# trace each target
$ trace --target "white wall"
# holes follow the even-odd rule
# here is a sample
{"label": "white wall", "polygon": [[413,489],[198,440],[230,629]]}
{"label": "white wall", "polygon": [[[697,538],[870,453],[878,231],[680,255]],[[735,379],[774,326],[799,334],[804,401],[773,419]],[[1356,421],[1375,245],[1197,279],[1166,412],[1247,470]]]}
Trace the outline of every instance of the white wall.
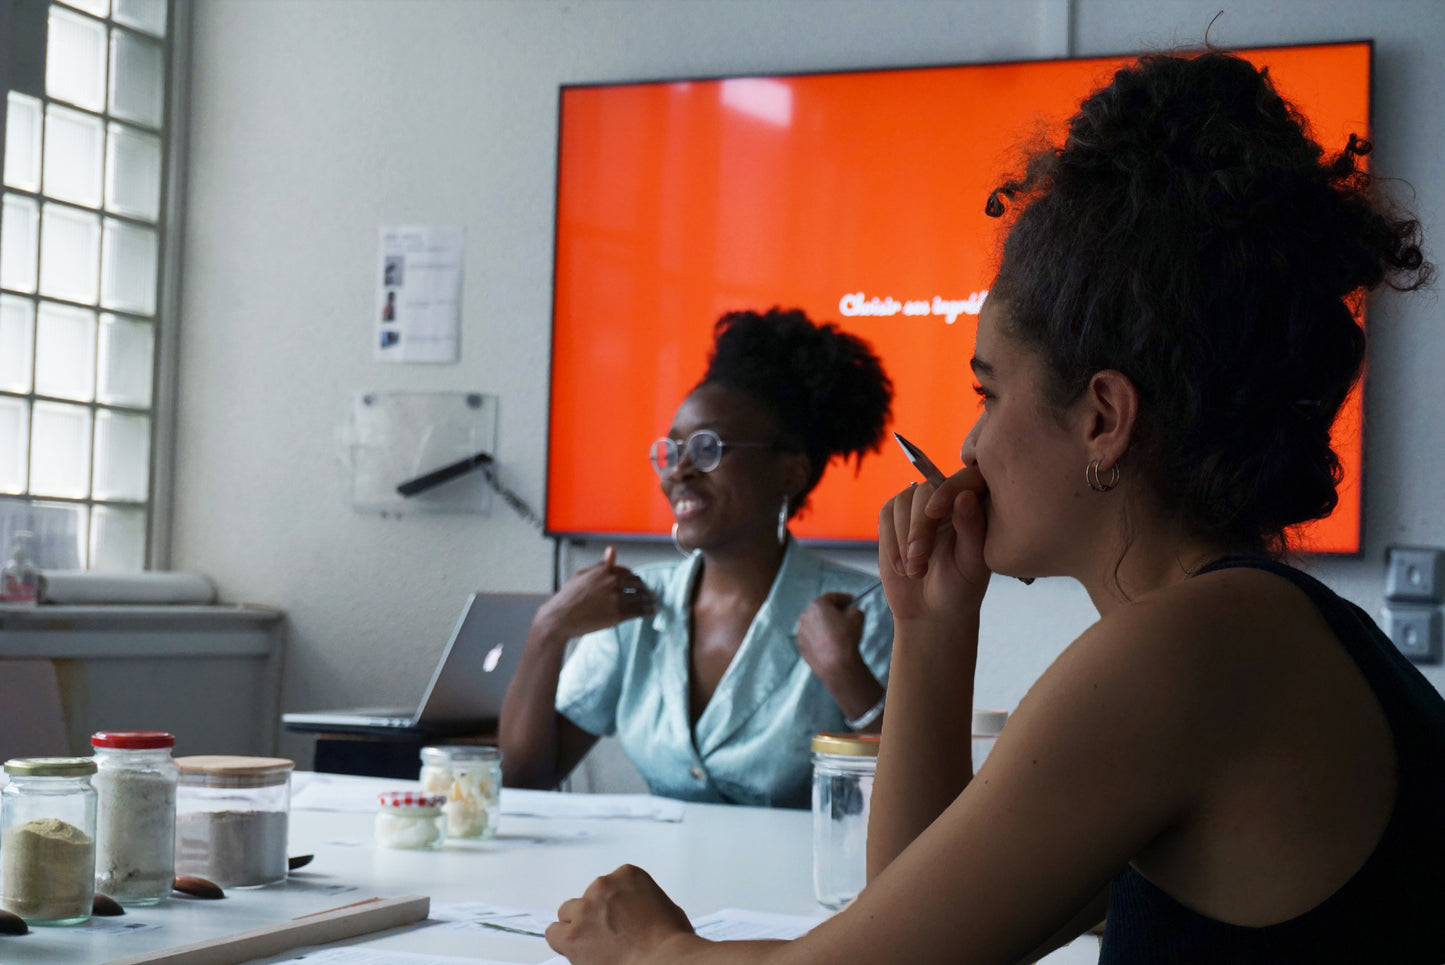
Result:
{"label": "white wall", "polygon": [[[210,573],[228,600],[278,604],[292,617],[283,709],[416,700],[463,597],[470,589],[537,590],[552,586],[552,545],[500,503],[489,516],[380,518],[351,511],[335,438],[352,394],[360,389],[473,390],[500,396],[498,448],[503,478],[537,507],[543,502],[557,87],[570,82],[1109,54],[1197,41],[1222,5],[1209,40],[1225,46],[1374,38],[1378,171],[1411,181],[1426,227],[1445,232],[1444,133],[1439,91],[1445,88],[1445,4],[1431,0],[909,0],[194,0],[190,148],[183,272],[172,566]],[[1437,300],[1383,297],[1374,303],[1367,445],[1367,547],[1361,559],[1324,562],[1315,571],[1369,610],[1381,604],[1387,544],[1445,545],[1445,505],[1435,487],[1445,468],[1445,422],[1438,415],[1445,346]],[[440,366],[375,364],[370,351],[378,225],[457,222],[468,228],[462,361]],[[1031,588],[998,580],[986,606],[978,702],[1008,708],[1093,613],[1079,588],[1046,579]],[[290,736],[281,750],[309,762],[305,741]],[[672,552],[630,550],[623,561]],[[870,553],[841,557],[872,568]],[[587,546],[571,562],[596,556]]]}

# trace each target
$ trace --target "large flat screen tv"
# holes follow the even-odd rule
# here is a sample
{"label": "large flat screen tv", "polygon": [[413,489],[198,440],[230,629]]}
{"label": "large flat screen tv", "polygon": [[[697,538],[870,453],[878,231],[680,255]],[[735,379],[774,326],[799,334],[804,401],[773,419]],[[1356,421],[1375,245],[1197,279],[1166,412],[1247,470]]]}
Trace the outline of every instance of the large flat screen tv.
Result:
{"label": "large flat screen tv", "polygon": [[[567,86],[560,91],[553,324],[545,522],[547,533],[580,538],[665,539],[673,519],[646,456],[649,442],[667,432],[676,408],[704,371],[714,321],[729,309],[797,307],[864,337],[877,349],[896,387],[894,426],[950,472],[959,465],[958,450],[978,411],[969,368],[977,311],[995,264],[1001,223],[984,215],[985,198],[1042,134],[1057,137],[1080,100],[1131,58],[1100,58]],[[1306,115],[1317,140],[1331,153],[1368,130],[1372,44],[1366,41],[1245,50],[1242,55],[1268,68],[1279,90]],[[881,502],[915,476],[891,445],[861,464],[832,465],[792,530],[803,539],[860,544],[874,541]],[[1361,534],[1361,402],[1357,391],[1339,418],[1333,436],[1346,474],[1334,514],[1302,529],[1302,546],[1313,552],[1357,553]]]}

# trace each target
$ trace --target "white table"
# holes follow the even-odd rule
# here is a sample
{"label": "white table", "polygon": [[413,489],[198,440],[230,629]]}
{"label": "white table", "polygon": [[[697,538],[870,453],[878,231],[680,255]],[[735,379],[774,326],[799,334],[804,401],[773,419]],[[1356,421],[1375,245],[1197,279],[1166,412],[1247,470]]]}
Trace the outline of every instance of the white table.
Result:
{"label": "white table", "polygon": [[[231,889],[223,901],[172,900],[150,908],[134,908],[109,923],[156,923],[160,928],[116,935],[102,926],[34,927],[26,937],[0,937],[0,960],[9,965],[93,965],[312,913],[374,896],[429,895],[435,903],[478,902],[548,911],[581,892],[594,877],[629,862],[645,868],[692,917],[731,907],[809,916],[824,913],[813,899],[811,876],[811,814],[802,811],[688,804],[681,823],[626,819],[568,819],[504,816],[498,838],[485,842],[451,841],[438,853],[379,849],[371,844],[373,814],[292,809],[291,854],[313,853],[316,859],[282,885],[250,890]],[[553,955],[543,940],[473,929],[464,932],[420,924],[351,940],[369,947],[519,963],[539,963]],[[1044,960],[1051,965],[1080,965],[1097,962],[1097,942],[1088,936]],[[326,779],[355,786],[359,802],[373,803],[376,789],[399,786],[395,781],[327,775]],[[258,961],[281,962],[295,955],[290,953]]]}

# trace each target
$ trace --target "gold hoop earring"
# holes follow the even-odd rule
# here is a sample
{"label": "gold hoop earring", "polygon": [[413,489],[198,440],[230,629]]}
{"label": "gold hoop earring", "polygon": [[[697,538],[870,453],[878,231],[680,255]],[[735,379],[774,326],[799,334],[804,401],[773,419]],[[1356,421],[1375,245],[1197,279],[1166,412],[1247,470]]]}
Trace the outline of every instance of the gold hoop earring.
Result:
{"label": "gold hoop earring", "polygon": [[1086,466],[1085,477],[1090,489],[1096,492],[1103,493],[1109,492],[1117,486],[1121,479],[1121,472],[1117,462],[1112,465],[1109,478],[1107,482],[1102,481],[1100,474],[1101,459],[1097,459]]}

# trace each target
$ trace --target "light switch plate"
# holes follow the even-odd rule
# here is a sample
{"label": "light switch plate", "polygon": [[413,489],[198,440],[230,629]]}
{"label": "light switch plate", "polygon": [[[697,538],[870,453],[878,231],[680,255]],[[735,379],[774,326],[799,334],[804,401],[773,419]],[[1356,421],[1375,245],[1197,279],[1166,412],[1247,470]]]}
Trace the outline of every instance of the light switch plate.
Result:
{"label": "light switch plate", "polygon": [[1442,619],[1440,609],[1436,607],[1391,604],[1384,609],[1384,630],[1402,654],[1415,664],[1440,664],[1442,660]]}
{"label": "light switch plate", "polygon": [[1385,597],[1391,602],[1438,603],[1445,599],[1445,551],[1433,548],[1407,547],[1392,547],[1388,549]]}

